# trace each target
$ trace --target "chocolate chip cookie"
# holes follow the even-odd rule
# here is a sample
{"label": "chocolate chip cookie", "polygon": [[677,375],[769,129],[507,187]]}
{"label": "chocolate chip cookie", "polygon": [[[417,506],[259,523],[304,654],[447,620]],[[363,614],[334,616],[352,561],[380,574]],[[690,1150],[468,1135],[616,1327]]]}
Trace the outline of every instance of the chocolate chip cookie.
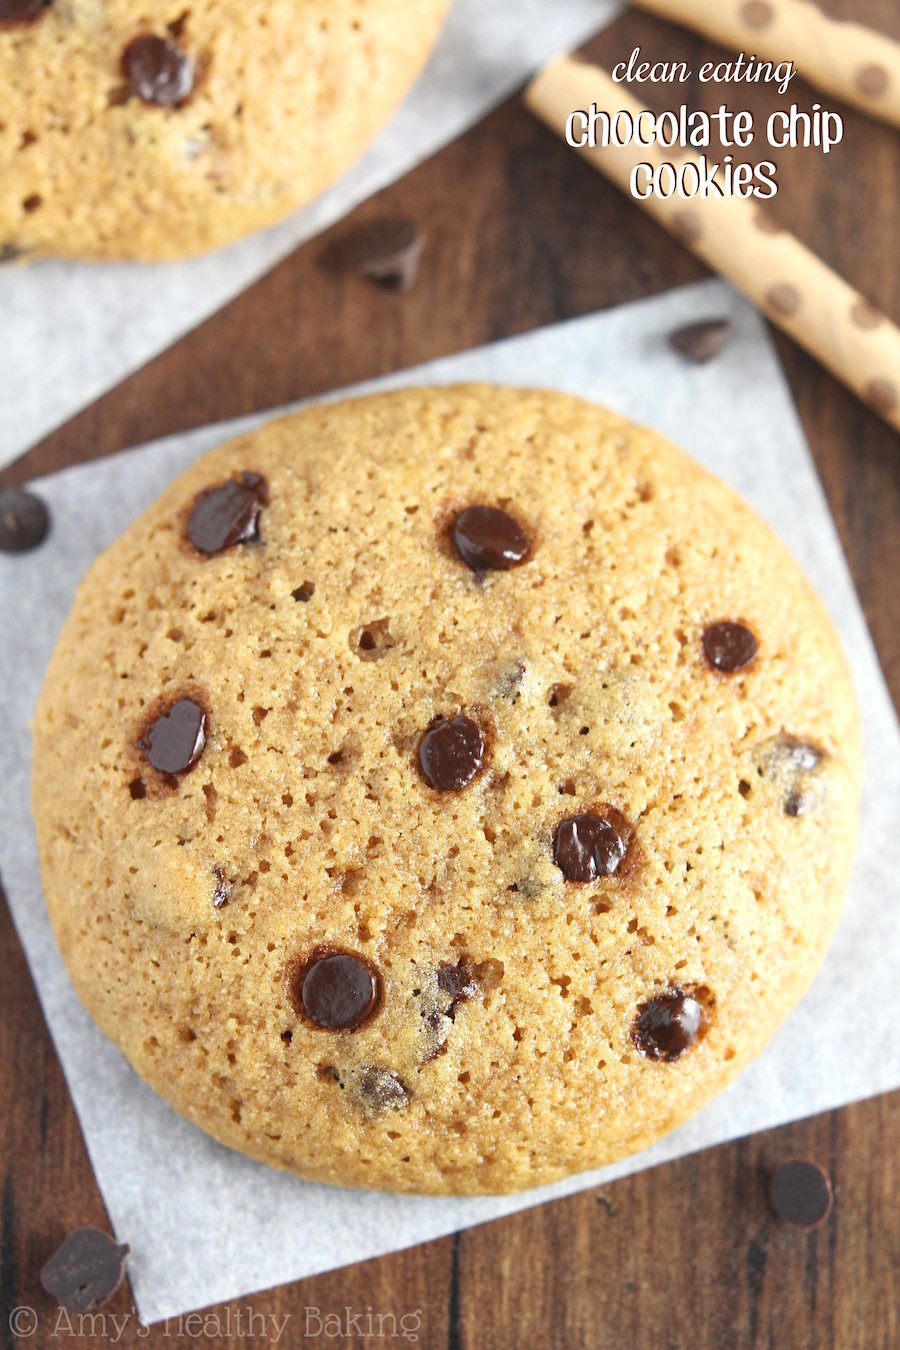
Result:
{"label": "chocolate chip cookie", "polygon": [[210,250],[279,220],[328,186],[362,153],[417,76],[435,40],[449,0],[204,0],[200,3],[133,3],[129,0],[0,0],[0,261],[49,255],[81,259],[169,259]]}
{"label": "chocolate chip cookie", "polygon": [[653,1141],[707,1103],[763,1046],[812,980],[836,924],[856,833],[860,738],[850,678],[829,618],[787,551],[736,494],[654,433],[558,393],[465,386],[394,393],[310,409],[246,435],[199,460],[90,570],[57,646],[35,721],[34,799],[47,899],[58,940],[80,997],[141,1074],[189,1119],[234,1148],[317,1181],[413,1192],[503,1192],[613,1161]]}

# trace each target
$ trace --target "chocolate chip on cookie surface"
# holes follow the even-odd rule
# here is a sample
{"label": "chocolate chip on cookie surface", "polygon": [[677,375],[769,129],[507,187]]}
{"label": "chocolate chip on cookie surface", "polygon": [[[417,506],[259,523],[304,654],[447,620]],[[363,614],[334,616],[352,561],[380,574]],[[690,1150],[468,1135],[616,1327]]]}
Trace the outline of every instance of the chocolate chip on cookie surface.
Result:
{"label": "chocolate chip on cookie surface", "polygon": [[189,55],[173,41],[154,34],[143,34],[131,40],[122,54],[122,69],[132,90],[144,103],[161,107],[178,107],[188,98],[194,86],[194,65]]}
{"label": "chocolate chip on cookie surface", "polygon": [[268,486],[261,475],[245,470],[234,478],[220,485],[206,489],[198,495],[188,517],[186,529],[188,540],[198,552],[205,555],[217,554],[239,543],[256,542],[259,538],[259,519],[262,508],[268,501]]}
{"label": "chocolate chip on cookie surface", "polygon": [[163,774],[184,774],[197,762],[205,747],[207,717],[205,709],[191,698],[182,697],[153,719],[140,738],[139,745],[149,763]]}
{"label": "chocolate chip on cookie surface", "polygon": [[808,986],[834,928],[853,850],[859,775],[859,731],[849,676],[829,620],[780,542],[733,492],[655,434],[561,393],[468,386],[404,391],[306,409],[201,457],[97,562],[83,584],[49,670],[35,721],[34,800],[48,907],[69,972],[94,1018],[153,1086],[216,1138],[272,1165],[337,1184],[433,1194],[515,1190],[612,1161],[652,1141],[707,1103],[761,1049]]}
{"label": "chocolate chip on cookie surface", "polygon": [[475,572],[507,570],[524,562],[529,552],[529,539],[522,525],[506,511],[493,506],[469,506],[456,515],[452,530],[453,542],[460,557]]}

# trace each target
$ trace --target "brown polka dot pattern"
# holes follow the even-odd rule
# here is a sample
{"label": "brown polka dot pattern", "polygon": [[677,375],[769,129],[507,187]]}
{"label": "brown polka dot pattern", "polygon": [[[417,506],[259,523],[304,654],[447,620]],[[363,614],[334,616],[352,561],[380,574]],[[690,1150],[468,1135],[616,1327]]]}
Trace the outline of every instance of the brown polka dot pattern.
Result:
{"label": "brown polka dot pattern", "polygon": [[[834,928],[853,844],[859,755],[852,690],[833,631],[790,556],[735,494],[658,436],[568,395],[470,385],[393,393],[316,407],[254,431],[198,460],[98,561],[78,593],[34,719],[34,801],[49,914],[75,986],[99,1024],[148,1082],[219,1141],[313,1180],[415,1193],[517,1190],[626,1156],[705,1105],[760,1049],[803,993]],[[259,536],[206,555],[189,546],[186,519],[203,495],[252,473],[268,486]],[[458,513],[488,502],[528,526],[528,563],[480,576],[461,562],[450,532]],[[156,733],[175,739],[157,770],[136,742],[182,699],[201,702],[207,717],[200,754],[196,703]],[[438,791],[425,780],[418,755],[427,729],[450,728],[428,770],[437,771]],[[733,627],[751,625],[759,647],[745,666],[744,638]]]}
{"label": "brown polka dot pattern", "polygon": [[789,283],[777,283],[769,288],[765,295],[765,303],[770,310],[780,317],[789,318],[796,314],[801,306],[801,299],[800,294],[796,287]]}
{"label": "brown polka dot pattern", "polygon": [[771,5],[764,0],[749,0],[741,6],[740,16],[745,25],[754,30],[760,30],[770,25],[774,17],[774,12]]}
{"label": "brown polka dot pattern", "polygon": [[866,97],[877,98],[886,92],[890,84],[890,78],[887,70],[882,66],[875,64],[867,64],[858,71],[855,82],[858,91]]}
{"label": "brown polka dot pattern", "polygon": [[858,327],[865,330],[871,330],[881,325],[884,321],[884,316],[873,306],[863,299],[855,301],[850,311],[851,321]]}
{"label": "brown polka dot pattern", "polygon": [[898,388],[894,382],[886,378],[879,378],[871,381],[865,386],[865,400],[878,414],[885,416],[891,414],[898,409]]}
{"label": "brown polka dot pattern", "polygon": [[688,247],[692,247],[701,239],[703,232],[702,224],[696,213],[688,210],[680,210],[673,213],[671,217],[670,231],[677,241]]}

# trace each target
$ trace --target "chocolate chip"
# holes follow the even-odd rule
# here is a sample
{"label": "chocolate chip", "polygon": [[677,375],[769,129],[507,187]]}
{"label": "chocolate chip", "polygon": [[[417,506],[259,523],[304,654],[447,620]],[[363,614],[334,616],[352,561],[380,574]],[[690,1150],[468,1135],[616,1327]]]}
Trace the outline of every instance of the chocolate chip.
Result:
{"label": "chocolate chip", "polygon": [[79,1228],[70,1233],[56,1252],[42,1267],[39,1278],[43,1287],[67,1311],[80,1313],[98,1308],[107,1302],[119,1287],[123,1278],[125,1258],[131,1249],[125,1244],[119,1244],[108,1234],[93,1228]]}
{"label": "chocolate chip", "polygon": [[197,762],[206,744],[206,714],[203,708],[191,698],[180,698],[153,721],[139,741],[139,746],[152,766],[164,774],[175,774],[186,772]]}
{"label": "chocolate chip", "polygon": [[50,517],[48,509],[42,499],[30,492],[20,488],[13,488],[0,491],[0,552],[19,553],[33,549],[43,542],[50,528]]}
{"label": "chocolate chip", "polygon": [[341,241],[336,252],[336,259],[354,268],[364,276],[389,289],[401,292],[409,290],[415,282],[426,237],[411,220],[403,218],[383,218],[366,223]]}
{"label": "chocolate chip", "polygon": [[651,1060],[669,1062],[677,1059],[694,1045],[703,1025],[703,1007],[692,994],[674,986],[662,994],[640,1005],[631,1030],[632,1041],[643,1055]]}
{"label": "chocolate chip", "polygon": [[781,1219],[804,1228],[816,1227],[826,1219],[832,1208],[832,1189],[830,1180],[824,1169],[811,1160],[794,1159],[784,1163],[777,1168],[771,1179],[769,1197],[772,1209]]}
{"label": "chocolate chip", "polygon": [[825,752],[815,745],[804,741],[787,733],[783,733],[759,745],[754,752],[754,759],[760,774],[779,787],[784,814],[794,818],[808,814],[819,804],[823,794],[819,771],[826,758]]}
{"label": "chocolate chip", "polygon": [[703,648],[707,659],[711,666],[723,673],[734,673],[746,667],[754,658],[758,649],[758,640],[750,629],[738,622],[723,620],[708,626],[703,632]]}
{"label": "chocolate chip", "polygon": [[383,1068],[369,1064],[356,1071],[351,1079],[352,1087],[365,1109],[372,1114],[388,1109],[393,1110],[405,1108],[409,1104],[410,1096],[409,1090],[399,1077]]}
{"label": "chocolate chip", "polygon": [[317,1027],[333,1030],[351,1030],[357,1028],[371,1016],[378,1005],[380,994],[380,981],[376,972],[363,957],[350,953],[321,949],[301,964],[290,962],[287,975],[288,994],[297,1012],[305,1014]]}
{"label": "chocolate chip", "polygon": [[50,4],[52,0],[0,0],[0,24],[22,24],[34,22]]}
{"label": "chocolate chip", "polygon": [[206,555],[213,555],[239,543],[256,542],[259,538],[259,517],[261,509],[268,501],[268,492],[265,480],[260,474],[244,472],[237,478],[201,493],[192,508],[187,525],[187,536],[197,550]]}
{"label": "chocolate chip", "polygon": [[418,759],[421,772],[429,786],[440,791],[451,791],[460,789],[472,781],[482,766],[484,754],[484,740],[480,729],[476,723],[466,716],[458,715],[449,720],[440,718],[423,735],[418,748]]}
{"label": "chocolate chip", "polygon": [[519,659],[506,666],[498,674],[491,691],[491,698],[500,699],[514,706],[519,701],[527,672],[526,661]]}
{"label": "chocolate chip", "polygon": [[461,958],[455,965],[446,965],[439,967],[437,978],[439,989],[450,997],[450,1003],[445,1014],[453,1021],[458,1004],[475,996],[478,991],[478,985],[473,974]]}
{"label": "chocolate chip", "polygon": [[428,1063],[446,1050],[446,1046],[457,1011],[461,1004],[472,998],[479,992],[480,984],[479,978],[464,959],[459,959],[456,963],[443,965],[434,970],[422,974],[420,986],[412,991],[422,1022],[423,1045],[421,1063]]}
{"label": "chocolate chip", "polygon": [[587,882],[615,873],[624,857],[634,831],[622,814],[613,807],[602,807],[602,813],[580,813],[562,820],[555,828],[553,838],[553,860],[569,881]]}
{"label": "chocolate chip", "polygon": [[813,807],[815,801],[809,794],[796,790],[791,790],[784,799],[784,814],[792,818],[796,818],[808,814]]}
{"label": "chocolate chip", "polygon": [[143,34],[132,40],[122,53],[122,68],[133,92],[146,104],[164,107],[177,107],[188,97],[194,85],[194,68],[192,60],[182,48],[172,41],[153,34]]}
{"label": "chocolate chip", "polygon": [[453,542],[460,557],[474,571],[507,570],[524,562],[529,551],[529,539],[520,523],[506,512],[498,508],[486,506],[469,506],[456,515],[452,530]]}
{"label": "chocolate chip", "polygon": [[699,321],[680,328],[670,333],[668,339],[670,346],[677,352],[693,363],[702,364],[711,360],[721,352],[732,331],[732,324],[725,318]]}
{"label": "chocolate chip", "polygon": [[215,885],[213,893],[213,904],[214,908],[219,909],[225,906],[228,902],[231,892],[231,885],[226,879],[223,871],[217,864],[213,869],[215,881]]}

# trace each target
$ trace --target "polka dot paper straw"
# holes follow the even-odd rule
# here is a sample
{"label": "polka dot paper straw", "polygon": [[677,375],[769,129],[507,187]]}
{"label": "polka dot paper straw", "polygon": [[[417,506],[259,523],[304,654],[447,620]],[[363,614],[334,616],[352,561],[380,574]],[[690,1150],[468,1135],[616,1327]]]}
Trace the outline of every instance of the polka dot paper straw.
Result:
{"label": "polka dot paper straw", "polygon": [[830,18],[809,0],[631,0],[636,6],[699,32],[722,45],[775,62],[792,61],[803,79],[891,125],[900,126],[900,44],[864,26]]}
{"label": "polka dot paper straw", "polygon": [[[673,236],[712,269],[728,279],[764,311],[768,317],[808,351],[887,422],[900,431],[900,330],[791,234],[779,228],[761,206],[739,197],[669,198],[649,196],[639,204]],[[568,115],[593,103],[611,114],[623,109],[635,117],[642,106],[602,69],[565,56],[554,59],[528,88],[524,97],[531,110],[564,138]],[[655,166],[675,160],[679,166],[692,162],[692,155],[633,144],[624,147],[582,148],[578,152],[629,196],[631,171],[641,162]]]}

